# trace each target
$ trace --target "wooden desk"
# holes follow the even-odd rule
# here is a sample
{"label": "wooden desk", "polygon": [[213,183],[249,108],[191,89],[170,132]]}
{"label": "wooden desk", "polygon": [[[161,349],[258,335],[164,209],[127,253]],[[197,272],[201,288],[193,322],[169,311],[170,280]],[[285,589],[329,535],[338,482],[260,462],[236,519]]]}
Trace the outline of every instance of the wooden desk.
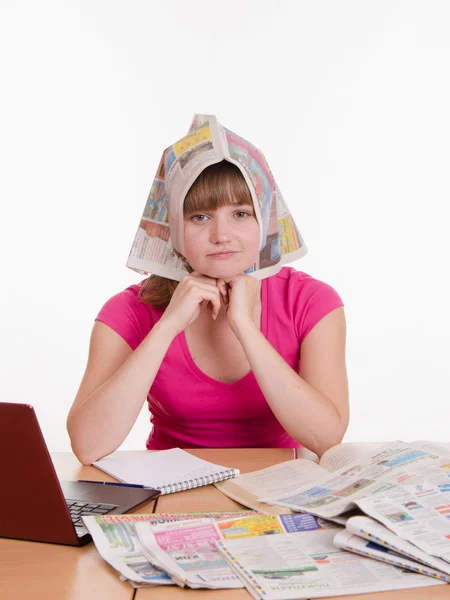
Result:
{"label": "wooden desk", "polygon": [[[0,598],[7,600],[91,600],[130,600],[136,596],[136,591],[127,583],[121,582],[114,571],[99,555],[93,543],[81,548],[0,538]],[[239,468],[243,473],[268,466],[294,458],[291,449],[265,449],[217,450],[205,449],[191,452],[197,456],[222,464]],[[174,494],[164,497],[164,501],[156,509],[160,511],[240,510],[242,506],[220,493],[213,485],[203,488]],[[63,480],[91,479],[109,481],[114,479],[96,468],[82,466],[72,453],[54,453],[52,457],[59,478]],[[153,513],[153,501],[140,507],[133,512],[140,513]],[[226,594],[230,590],[223,590]]]}
{"label": "wooden desk", "polygon": [[[78,548],[0,538],[0,598],[10,600],[97,600],[248,600],[252,597],[246,590],[190,590],[177,587],[159,587],[135,590],[127,583],[121,582],[114,571],[98,554],[92,543],[83,548]],[[198,456],[216,463],[239,468],[243,473],[267,467],[294,458],[290,449],[207,449],[189,451]],[[157,512],[187,512],[221,510],[238,510],[242,506],[220,493],[213,485],[202,488],[164,496],[158,500]],[[344,600],[450,600],[450,586],[439,586],[412,590],[340,597]],[[80,479],[113,480],[109,476],[93,467],[82,467],[71,453],[52,454],[57,474],[62,479]],[[152,512],[152,503],[140,507],[134,512],[145,513]]]}

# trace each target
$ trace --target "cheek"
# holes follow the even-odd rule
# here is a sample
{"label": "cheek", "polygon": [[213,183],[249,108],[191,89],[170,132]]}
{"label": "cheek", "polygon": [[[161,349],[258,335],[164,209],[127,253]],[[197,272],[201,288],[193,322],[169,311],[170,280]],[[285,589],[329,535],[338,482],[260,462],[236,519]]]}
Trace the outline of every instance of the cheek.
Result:
{"label": "cheek", "polygon": [[201,238],[202,238],[201,232],[199,227],[189,227],[189,225],[185,225],[184,232],[185,256],[189,263],[193,260],[195,261],[195,259],[202,244]]}
{"label": "cheek", "polygon": [[253,223],[251,228],[246,232],[246,245],[248,249],[251,254],[256,256],[259,252],[260,248],[260,230],[258,224],[255,219],[255,223]]}

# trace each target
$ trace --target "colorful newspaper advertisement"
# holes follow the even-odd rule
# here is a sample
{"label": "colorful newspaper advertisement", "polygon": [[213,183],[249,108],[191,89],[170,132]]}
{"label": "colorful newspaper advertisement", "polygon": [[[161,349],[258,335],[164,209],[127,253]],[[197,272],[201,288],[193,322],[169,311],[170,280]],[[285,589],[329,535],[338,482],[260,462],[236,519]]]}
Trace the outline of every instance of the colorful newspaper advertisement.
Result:
{"label": "colorful newspaper advertisement", "polygon": [[150,526],[146,523],[136,524],[136,529],[143,549],[150,562],[169,574],[172,579],[181,587],[188,586],[194,588],[237,588],[242,587],[240,580],[232,571],[217,551],[214,543],[220,539],[220,535],[212,519],[197,519],[187,522]]}
{"label": "colorful newspaper advertisement", "polygon": [[270,169],[263,153],[250,143],[221,125],[216,116],[196,114],[187,134],[164,151],[140,221],[126,266],[142,274],[154,274],[178,281],[189,272],[178,254],[184,255],[184,226],[183,205],[187,192],[204,169],[214,164],[225,160],[238,168],[249,188],[256,216],[260,229],[260,249],[255,263],[248,268],[246,273],[260,279],[276,274],[284,264],[297,260],[306,254],[307,250],[303,240]]}
{"label": "colorful newspaper advertisement", "polygon": [[227,520],[199,519],[188,522],[168,524],[151,524],[143,522],[136,525],[141,545],[149,561],[167,573],[181,587],[188,586],[194,588],[230,588],[243,587],[240,579],[218,551],[215,543],[221,540],[254,537],[270,537],[289,533],[322,531],[328,529],[336,533],[337,525],[325,522],[310,515],[257,515],[246,517],[237,516]]}
{"label": "colorful newspaper advertisement", "polygon": [[288,600],[316,598],[332,596],[364,593],[439,585],[445,585],[445,582],[339,549],[332,543],[337,531],[332,529],[323,529],[314,531],[259,537],[221,540],[217,542],[218,549],[241,579],[247,589],[255,599]]}
{"label": "colorful newspaper advertisement", "polygon": [[243,517],[253,513],[253,511],[232,511],[230,512],[198,513],[168,513],[89,516],[83,518],[85,525],[92,537],[95,545],[101,557],[116,570],[121,578],[128,581],[135,587],[143,587],[157,585],[174,585],[172,579],[165,573],[151,564],[143,552],[135,527],[136,522],[161,523],[170,523],[197,518],[201,516],[209,517],[213,519],[227,519],[231,517]]}

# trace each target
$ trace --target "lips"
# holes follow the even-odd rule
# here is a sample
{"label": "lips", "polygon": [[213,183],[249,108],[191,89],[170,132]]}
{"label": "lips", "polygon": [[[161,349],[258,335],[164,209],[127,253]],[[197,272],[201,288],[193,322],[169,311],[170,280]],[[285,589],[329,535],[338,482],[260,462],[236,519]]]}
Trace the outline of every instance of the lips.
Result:
{"label": "lips", "polygon": [[208,255],[208,256],[216,258],[223,258],[235,256],[236,252],[232,251],[229,252],[224,252],[216,253]]}

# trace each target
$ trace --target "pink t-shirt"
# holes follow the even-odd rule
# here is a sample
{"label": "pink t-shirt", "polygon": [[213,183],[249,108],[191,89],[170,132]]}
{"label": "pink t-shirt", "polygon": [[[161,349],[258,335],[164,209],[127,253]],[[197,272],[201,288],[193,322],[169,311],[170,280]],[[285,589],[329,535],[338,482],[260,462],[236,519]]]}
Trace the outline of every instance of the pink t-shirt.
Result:
{"label": "pink t-shirt", "polygon": [[[236,382],[229,384],[215,380],[201,371],[191,357],[183,331],[172,342],[159,369],[147,398],[153,427],[146,444],[148,449],[211,447],[300,447],[298,443],[290,437],[275,417],[264,397],[252,371]],[[298,372],[301,343],[314,326],[327,314],[344,304],[335,290],[327,284],[289,267],[283,267],[278,274],[262,280],[261,297],[262,304],[261,331],[264,336],[292,368]],[[112,328],[135,350],[162,315],[165,308],[148,306],[139,299],[138,294],[141,284],[132,285],[106,302],[96,319]]]}

